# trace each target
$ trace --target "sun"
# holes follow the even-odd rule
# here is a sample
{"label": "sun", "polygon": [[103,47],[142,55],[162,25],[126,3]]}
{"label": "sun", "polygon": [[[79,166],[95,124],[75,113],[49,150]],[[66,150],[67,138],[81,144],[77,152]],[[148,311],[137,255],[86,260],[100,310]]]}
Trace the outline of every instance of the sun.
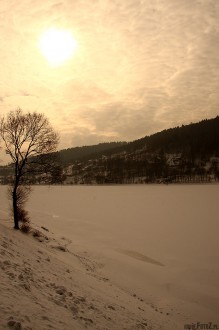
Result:
{"label": "sun", "polygon": [[69,59],[73,56],[77,48],[78,47],[77,42],[73,36],[72,35],[70,31],[60,29],[53,28],[46,30],[42,35],[40,39],[40,48],[41,52],[43,55],[47,60],[51,66],[58,66],[63,64]]}

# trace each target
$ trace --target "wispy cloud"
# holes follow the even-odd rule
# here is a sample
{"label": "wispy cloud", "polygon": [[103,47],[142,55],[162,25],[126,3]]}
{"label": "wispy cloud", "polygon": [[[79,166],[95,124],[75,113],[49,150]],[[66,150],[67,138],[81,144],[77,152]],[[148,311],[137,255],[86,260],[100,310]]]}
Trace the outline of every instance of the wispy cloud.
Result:
{"label": "wispy cloud", "polygon": [[[131,140],[157,131],[172,126],[218,115],[219,99],[218,93],[219,83],[219,2],[214,0],[125,0],[82,1],[27,0],[19,2],[7,1],[0,3],[0,71],[1,75],[0,86],[1,95],[0,102],[0,112],[4,113],[19,106],[27,110],[43,111],[60,132],[62,142],[61,147],[80,144],[87,144],[113,140]],[[72,59],[62,67],[54,69],[49,67],[41,55],[38,46],[38,42],[41,32],[52,26],[70,29],[78,41],[79,46],[78,51]]]}

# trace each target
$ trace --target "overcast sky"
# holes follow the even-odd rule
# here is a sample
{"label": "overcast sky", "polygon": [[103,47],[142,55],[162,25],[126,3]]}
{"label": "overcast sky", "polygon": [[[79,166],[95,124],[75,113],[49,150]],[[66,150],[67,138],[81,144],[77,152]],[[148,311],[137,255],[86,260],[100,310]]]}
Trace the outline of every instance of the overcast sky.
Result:
{"label": "overcast sky", "polygon": [[[25,111],[36,111],[45,113],[61,137],[60,148],[92,144],[107,141],[133,140],[170,127],[214,117],[219,114],[219,0],[67,0],[63,1],[55,0],[0,0],[0,116],[20,106]],[[78,46],[75,55],[61,66],[51,67],[41,53],[39,47],[39,41],[42,33],[52,27],[69,30],[77,40]]]}

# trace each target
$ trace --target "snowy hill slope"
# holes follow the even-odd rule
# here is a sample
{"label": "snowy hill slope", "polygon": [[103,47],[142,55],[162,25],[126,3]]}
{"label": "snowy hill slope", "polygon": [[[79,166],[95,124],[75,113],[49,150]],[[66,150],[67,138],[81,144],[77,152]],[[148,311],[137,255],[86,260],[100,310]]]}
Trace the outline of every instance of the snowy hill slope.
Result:
{"label": "snowy hill slope", "polygon": [[147,320],[147,315],[144,311],[144,303],[127,293],[112,285],[108,279],[101,276],[98,271],[98,265],[87,257],[70,253],[65,246],[53,238],[34,238],[8,228],[0,223],[1,238],[0,249],[0,267],[1,271],[0,292],[0,329],[50,329],[64,330],[97,329],[160,329],[156,321],[151,326],[151,321]]}

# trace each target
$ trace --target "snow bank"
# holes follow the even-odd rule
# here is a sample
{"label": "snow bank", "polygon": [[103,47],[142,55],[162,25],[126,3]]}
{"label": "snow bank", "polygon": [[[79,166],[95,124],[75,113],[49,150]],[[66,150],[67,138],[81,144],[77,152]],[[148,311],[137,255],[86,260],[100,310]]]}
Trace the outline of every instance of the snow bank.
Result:
{"label": "snow bank", "polygon": [[0,215],[0,229],[1,233],[0,254],[1,281],[0,286],[0,329],[104,329],[183,329],[184,325],[199,322],[206,325],[209,321],[219,324],[218,310],[219,304],[219,272],[218,259],[219,255],[218,230],[218,185],[207,186],[136,186],[98,187],[35,187],[28,204],[33,226],[43,233],[43,237],[35,237],[12,230],[12,223],[9,219],[5,187],[0,187],[1,200]]}

